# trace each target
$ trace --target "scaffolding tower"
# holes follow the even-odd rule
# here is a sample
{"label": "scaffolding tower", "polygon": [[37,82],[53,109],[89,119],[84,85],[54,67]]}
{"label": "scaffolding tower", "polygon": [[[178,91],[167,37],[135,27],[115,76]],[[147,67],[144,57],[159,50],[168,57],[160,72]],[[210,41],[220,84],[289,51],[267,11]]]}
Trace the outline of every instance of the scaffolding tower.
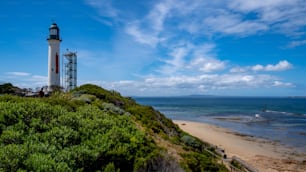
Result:
{"label": "scaffolding tower", "polygon": [[76,88],[77,84],[77,53],[75,52],[70,52],[67,48],[67,53],[64,54],[65,59],[65,75],[64,79],[65,83],[64,88],[67,90],[65,91],[69,91],[75,88]]}

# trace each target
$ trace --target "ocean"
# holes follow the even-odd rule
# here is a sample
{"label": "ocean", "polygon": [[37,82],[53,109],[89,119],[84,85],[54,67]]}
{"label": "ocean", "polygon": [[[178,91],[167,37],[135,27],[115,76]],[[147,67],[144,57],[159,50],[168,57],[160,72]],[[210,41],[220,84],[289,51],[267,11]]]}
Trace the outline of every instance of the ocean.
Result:
{"label": "ocean", "polygon": [[137,102],[143,105],[147,105],[152,106],[169,118],[173,120],[186,120],[207,123],[230,129],[239,133],[267,139],[278,142],[281,144],[296,148],[301,151],[306,152],[306,98],[292,97],[285,98],[275,97],[225,97],[209,96],[205,97],[199,96],[189,96],[185,97],[133,97]]}

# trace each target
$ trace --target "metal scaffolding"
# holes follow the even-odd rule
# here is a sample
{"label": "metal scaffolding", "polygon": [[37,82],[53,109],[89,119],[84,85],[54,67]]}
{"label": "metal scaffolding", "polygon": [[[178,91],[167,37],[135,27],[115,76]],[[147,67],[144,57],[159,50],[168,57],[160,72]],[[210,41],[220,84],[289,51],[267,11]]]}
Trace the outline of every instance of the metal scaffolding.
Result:
{"label": "metal scaffolding", "polygon": [[69,91],[75,88],[76,88],[77,84],[77,56],[76,52],[71,52],[68,50],[67,49],[67,53],[64,54],[65,59],[65,75],[64,79],[65,83],[64,88],[67,90],[65,91]]}

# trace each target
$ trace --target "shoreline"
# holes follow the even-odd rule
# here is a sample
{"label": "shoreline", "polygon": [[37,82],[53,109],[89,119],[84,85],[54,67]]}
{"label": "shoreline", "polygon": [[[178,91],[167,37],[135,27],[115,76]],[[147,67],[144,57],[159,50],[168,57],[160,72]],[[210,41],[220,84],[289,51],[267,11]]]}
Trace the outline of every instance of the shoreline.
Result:
{"label": "shoreline", "polygon": [[260,171],[274,172],[279,171],[286,171],[290,172],[301,171],[306,171],[306,153],[299,152],[293,148],[282,145],[277,142],[238,133],[230,129],[224,128],[214,125],[205,123],[188,121],[184,120],[173,120],[173,122],[179,126],[182,130],[202,140],[218,147],[225,150],[228,157],[232,157],[235,156],[240,158],[252,166]]}

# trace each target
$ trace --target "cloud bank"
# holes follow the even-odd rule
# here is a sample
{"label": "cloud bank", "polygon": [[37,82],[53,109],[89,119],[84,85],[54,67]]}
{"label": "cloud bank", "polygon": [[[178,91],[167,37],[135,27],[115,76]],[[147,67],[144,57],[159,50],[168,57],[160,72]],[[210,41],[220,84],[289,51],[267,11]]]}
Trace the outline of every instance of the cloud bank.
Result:
{"label": "cloud bank", "polygon": [[294,40],[286,46],[292,48],[306,44],[302,38],[305,34],[304,29],[306,25],[304,18],[306,14],[306,1],[300,0],[267,0],[263,1],[253,0],[210,1],[204,0],[192,0],[188,1],[172,0],[154,1],[150,2],[150,8],[141,15],[125,15],[127,12],[119,8],[115,1],[108,1],[104,4],[94,0],[86,0],[85,3],[97,10],[100,18],[104,19],[106,18],[114,24],[122,28],[122,33],[128,35],[127,39],[131,42],[144,46],[142,48],[150,52],[150,60],[145,61],[144,69],[139,71],[146,71],[146,74],[137,73],[138,78],[112,82],[97,82],[110,88],[121,90],[128,93],[127,89],[133,94],[143,94],[144,92],[152,94],[166,92],[170,94],[180,94],[183,92],[208,92],[213,90],[251,88],[294,87],[294,83],[284,81],[277,73],[284,72],[294,69],[294,64],[290,63],[290,60],[285,58],[272,60],[272,64],[256,64],[248,66],[242,66],[228,59],[224,59],[219,56],[218,44],[216,40],[229,37],[237,39],[247,37],[268,34],[276,34],[288,37]]}

